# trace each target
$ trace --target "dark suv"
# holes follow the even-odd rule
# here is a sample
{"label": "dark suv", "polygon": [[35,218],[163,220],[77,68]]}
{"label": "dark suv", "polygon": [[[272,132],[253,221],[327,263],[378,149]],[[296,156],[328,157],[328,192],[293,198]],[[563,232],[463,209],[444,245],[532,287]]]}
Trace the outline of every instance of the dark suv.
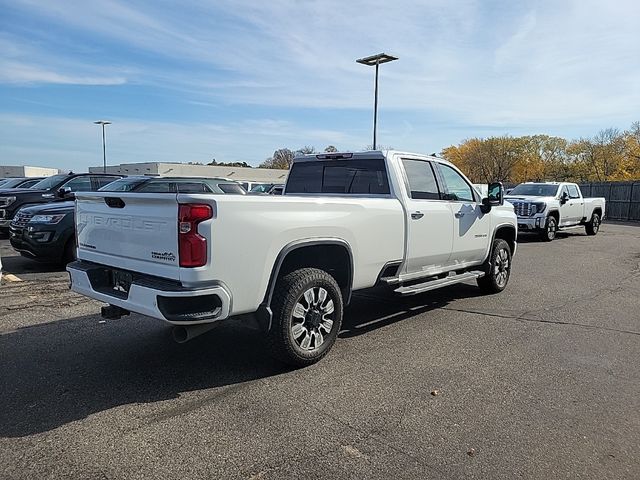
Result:
{"label": "dark suv", "polygon": [[26,206],[73,199],[74,192],[89,191],[96,191],[103,186],[117,179],[122,178],[122,175],[94,174],[68,174],[55,175],[44,179],[27,189],[16,188],[0,191],[0,233],[6,234],[17,211]]}
{"label": "dark suv", "polygon": [[[54,263],[67,263],[73,260],[75,255],[75,223],[74,219],[75,201],[66,201],[21,208],[10,225],[10,241],[13,247],[24,256],[38,261]],[[183,177],[177,178],[132,176],[118,179],[100,189],[101,191],[120,192],[175,193],[209,193],[246,194],[245,190],[238,183],[224,179]]]}

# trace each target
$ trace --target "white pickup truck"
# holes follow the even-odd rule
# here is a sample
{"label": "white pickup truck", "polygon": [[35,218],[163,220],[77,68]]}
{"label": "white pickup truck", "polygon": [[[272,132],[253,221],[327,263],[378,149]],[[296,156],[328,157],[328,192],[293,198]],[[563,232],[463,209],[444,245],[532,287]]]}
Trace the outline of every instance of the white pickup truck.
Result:
{"label": "white pickup truck", "polygon": [[518,218],[518,227],[520,231],[537,232],[543,241],[552,241],[556,236],[557,230],[575,227],[584,226],[588,235],[596,235],[605,214],[605,198],[584,198],[578,185],[574,183],[550,182],[539,183],[527,182],[518,185],[504,198],[513,205]]}
{"label": "white pickup truck", "polygon": [[482,198],[458,169],[442,159],[410,153],[373,151],[357,153],[336,153],[296,157],[282,196],[250,196],[98,192],[76,195],[77,261],[68,266],[74,291],[104,302],[103,315],[115,319],[132,311],[173,323],[176,340],[185,341],[228,318],[258,323],[277,357],[292,365],[305,366],[321,359],[331,347],[341,327],[344,308],[354,291],[387,283],[400,295],[411,295],[472,279],[486,292],[497,293],[506,288],[516,247],[517,221],[511,205],[504,205],[501,183],[490,184],[487,198]]}

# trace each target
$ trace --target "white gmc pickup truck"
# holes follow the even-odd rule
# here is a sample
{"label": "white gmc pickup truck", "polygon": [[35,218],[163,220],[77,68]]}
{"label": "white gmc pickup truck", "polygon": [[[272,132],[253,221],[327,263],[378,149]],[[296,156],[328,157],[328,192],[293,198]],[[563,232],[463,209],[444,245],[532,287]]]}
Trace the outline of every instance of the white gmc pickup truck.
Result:
{"label": "white gmc pickup truck", "polygon": [[506,288],[516,247],[517,221],[511,205],[503,205],[502,184],[490,184],[487,198],[482,198],[458,169],[440,158],[401,152],[362,152],[307,155],[295,159],[282,196],[234,196],[202,194],[167,194],[102,192],[76,194],[77,261],[68,266],[74,291],[109,304],[102,315],[115,319],[132,311],[173,323],[176,340],[185,341],[228,318],[255,323],[263,330],[274,354],[286,362],[300,367],[318,361],[331,349],[341,327],[344,308],[354,291],[387,283],[400,295],[411,295],[472,279],[487,293],[499,292]]}
{"label": "white gmc pickup truck", "polygon": [[552,241],[556,236],[556,232],[561,229],[584,226],[588,235],[596,235],[605,214],[605,197],[584,198],[578,185],[574,183],[548,182],[541,183],[526,182],[517,186],[504,198],[513,205],[518,218],[518,228],[522,231],[537,232],[543,241]]}

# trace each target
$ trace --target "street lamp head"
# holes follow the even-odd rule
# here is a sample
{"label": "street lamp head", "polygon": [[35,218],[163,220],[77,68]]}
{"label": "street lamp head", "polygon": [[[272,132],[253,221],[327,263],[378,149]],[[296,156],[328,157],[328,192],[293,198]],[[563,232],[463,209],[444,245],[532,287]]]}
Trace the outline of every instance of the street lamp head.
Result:
{"label": "street lamp head", "polygon": [[381,64],[390,62],[398,59],[398,57],[384,53],[378,54],[362,58],[356,60],[356,62],[364,65],[371,66],[379,65]]}
{"label": "street lamp head", "polygon": [[93,123],[95,124],[102,125],[108,125],[112,123],[113,122],[102,120],[98,121],[94,121]]}

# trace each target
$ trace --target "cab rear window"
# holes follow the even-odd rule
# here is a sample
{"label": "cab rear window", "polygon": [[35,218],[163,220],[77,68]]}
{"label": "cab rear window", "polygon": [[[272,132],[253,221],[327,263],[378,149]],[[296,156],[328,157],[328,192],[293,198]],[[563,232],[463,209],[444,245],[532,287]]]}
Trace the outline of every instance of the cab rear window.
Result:
{"label": "cab rear window", "polygon": [[337,160],[302,162],[294,163],[290,172],[286,187],[286,194],[306,193],[315,194],[356,195],[386,195],[390,193],[389,184],[384,159],[359,159],[357,160]]}

